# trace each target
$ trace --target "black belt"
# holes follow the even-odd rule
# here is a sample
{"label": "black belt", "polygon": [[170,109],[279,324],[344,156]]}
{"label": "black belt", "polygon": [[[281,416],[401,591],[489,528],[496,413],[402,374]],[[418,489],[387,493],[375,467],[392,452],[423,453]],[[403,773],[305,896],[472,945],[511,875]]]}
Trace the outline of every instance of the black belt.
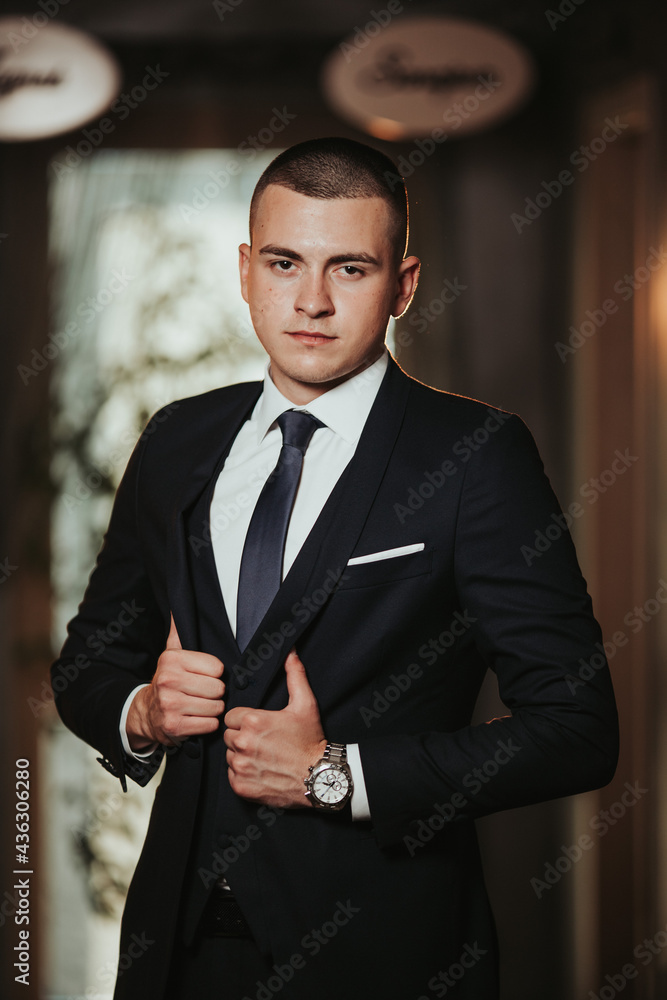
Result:
{"label": "black belt", "polygon": [[253,935],[245,919],[238,903],[231,891],[215,884],[201,916],[200,930],[203,935],[209,937],[244,938],[252,939]]}

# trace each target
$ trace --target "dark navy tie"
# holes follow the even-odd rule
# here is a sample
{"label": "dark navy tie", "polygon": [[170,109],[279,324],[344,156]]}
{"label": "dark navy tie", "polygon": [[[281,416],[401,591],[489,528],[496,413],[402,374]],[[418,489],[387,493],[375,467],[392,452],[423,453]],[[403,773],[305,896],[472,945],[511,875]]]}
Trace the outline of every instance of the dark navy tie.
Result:
{"label": "dark navy tie", "polygon": [[271,603],[281,584],[284,549],[288,526],[301,473],[304,454],[316,429],[326,425],[304,411],[289,410],[282,413],[277,420],[283,435],[283,443],[277,464],[262,489],[251,519],[245,541],[240,567],[237,602],[237,643],[241,651],[245,649]]}

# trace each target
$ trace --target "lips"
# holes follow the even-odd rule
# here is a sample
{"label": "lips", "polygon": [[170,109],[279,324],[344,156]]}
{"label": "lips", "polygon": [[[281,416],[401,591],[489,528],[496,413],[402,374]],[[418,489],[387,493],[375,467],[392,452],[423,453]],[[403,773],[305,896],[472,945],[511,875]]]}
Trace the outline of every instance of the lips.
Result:
{"label": "lips", "polygon": [[323,344],[332,341],[337,338],[320,333],[301,330],[303,331],[287,331],[288,336],[299,341],[299,342],[310,345]]}

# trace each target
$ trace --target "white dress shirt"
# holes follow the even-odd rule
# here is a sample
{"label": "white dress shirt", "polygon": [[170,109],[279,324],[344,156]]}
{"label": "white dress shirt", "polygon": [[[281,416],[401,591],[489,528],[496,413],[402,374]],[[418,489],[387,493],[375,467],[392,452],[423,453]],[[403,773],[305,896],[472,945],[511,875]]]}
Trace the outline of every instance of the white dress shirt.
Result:
{"label": "white dress shirt", "polygon": [[[269,364],[265,374],[262,393],[249,418],[243,425],[234,441],[216,484],[210,510],[210,526],[213,551],[221,589],[230,624],[235,634],[238,580],[243,549],[250,520],[261,491],[271,471],[275,468],[282,445],[282,435],[276,420],[287,409],[306,410],[323,422],[324,427],[316,429],[304,457],[301,476],[287,532],[283,566],[283,578],[288,572],[332,491],[354,454],[364,426],[386,371],[388,356],[386,350],[373,365],[303,406],[297,406],[283,396],[271,380]],[[353,820],[369,819],[370,815],[358,746],[348,743],[348,759],[355,789],[351,801]],[[153,751],[134,753],[130,748],[126,732],[126,719],[132,699],[141,685],[128,698],[121,717],[121,735],[125,752],[142,759]]]}

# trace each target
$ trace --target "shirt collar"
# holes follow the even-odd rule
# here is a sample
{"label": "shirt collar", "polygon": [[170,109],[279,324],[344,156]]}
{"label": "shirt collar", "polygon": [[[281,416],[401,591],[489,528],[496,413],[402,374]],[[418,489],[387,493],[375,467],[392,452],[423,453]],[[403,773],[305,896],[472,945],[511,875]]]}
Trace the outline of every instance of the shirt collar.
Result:
{"label": "shirt collar", "polygon": [[388,353],[386,348],[379,359],[368,368],[304,405],[296,405],[289,400],[277,389],[270,376],[270,361],[267,365],[263,383],[263,390],[253,417],[256,423],[258,445],[281,413],[288,409],[305,410],[319,419],[335,433],[352,445],[357,443],[384,376],[388,362]]}

